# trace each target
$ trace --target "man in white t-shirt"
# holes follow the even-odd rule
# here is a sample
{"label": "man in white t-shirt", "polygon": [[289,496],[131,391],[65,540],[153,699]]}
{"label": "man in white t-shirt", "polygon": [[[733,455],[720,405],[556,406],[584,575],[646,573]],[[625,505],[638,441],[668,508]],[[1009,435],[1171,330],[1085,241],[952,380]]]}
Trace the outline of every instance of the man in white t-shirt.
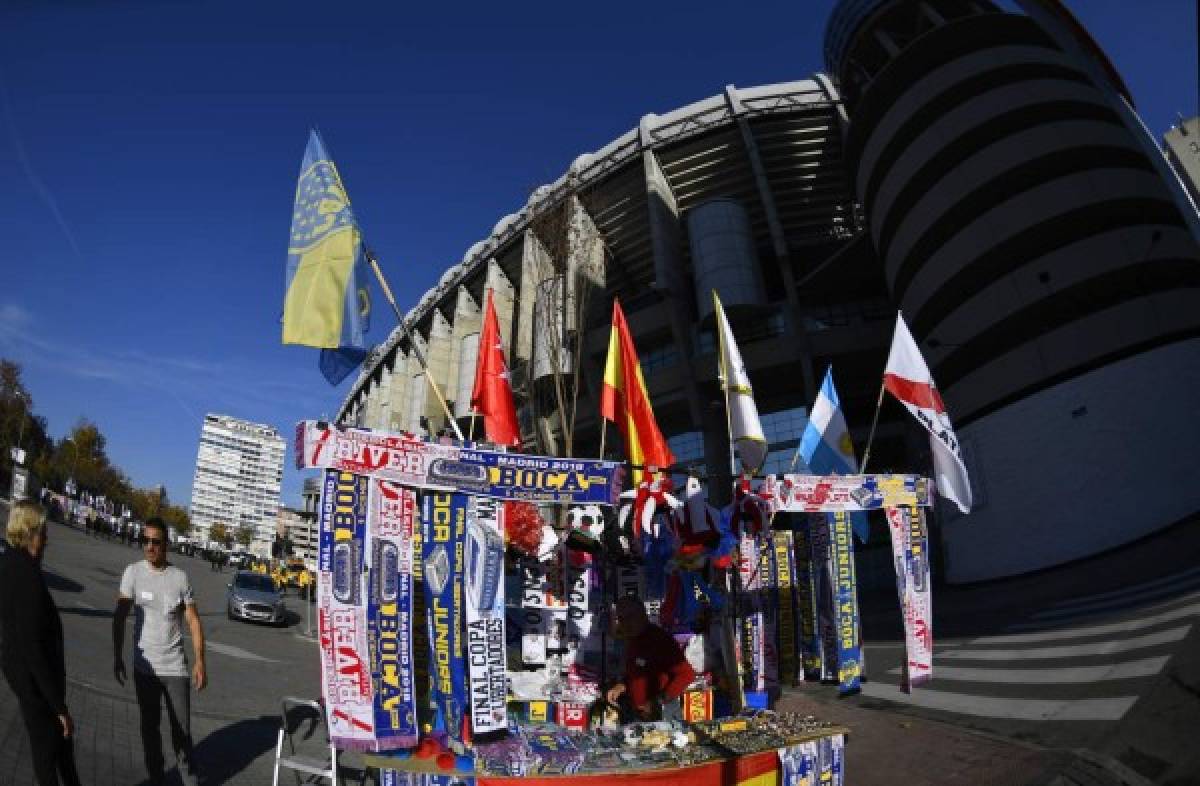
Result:
{"label": "man in white t-shirt", "polygon": [[187,574],[166,561],[167,532],[163,521],[157,517],[149,520],[141,530],[145,559],[127,566],[122,577],[113,623],[114,675],[120,685],[125,685],[126,673],[123,651],[125,621],[131,609],[135,612],[134,643],[134,683],[140,711],[145,763],[151,784],[164,783],[164,762],[159,728],[162,704],[166,703],[177,767],[185,784],[192,786],[198,782],[190,725],[189,669],[183,643],[181,619],[186,621],[190,631],[195,661],[190,672],[196,690],[203,690],[207,683],[203,632]]}

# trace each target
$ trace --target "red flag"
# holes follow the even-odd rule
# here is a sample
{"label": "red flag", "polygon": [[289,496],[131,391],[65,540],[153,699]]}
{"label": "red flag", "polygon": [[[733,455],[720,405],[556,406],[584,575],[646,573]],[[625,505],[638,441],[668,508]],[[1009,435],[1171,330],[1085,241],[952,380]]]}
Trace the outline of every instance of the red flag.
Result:
{"label": "red flag", "polygon": [[515,447],[520,444],[519,431],[512,392],[510,376],[504,357],[498,322],[490,288],[487,293],[483,326],[479,343],[476,372],[470,402],[472,409],[484,416],[486,440],[496,444]]}
{"label": "red flag", "polygon": [[[652,409],[633,341],[626,320],[618,302],[614,299],[609,349],[606,361],[600,406],[602,417],[615,422],[624,440],[629,461],[638,465],[651,465],[662,468],[674,464],[674,457],[659,429]],[[641,469],[632,472],[635,485],[641,481]]]}

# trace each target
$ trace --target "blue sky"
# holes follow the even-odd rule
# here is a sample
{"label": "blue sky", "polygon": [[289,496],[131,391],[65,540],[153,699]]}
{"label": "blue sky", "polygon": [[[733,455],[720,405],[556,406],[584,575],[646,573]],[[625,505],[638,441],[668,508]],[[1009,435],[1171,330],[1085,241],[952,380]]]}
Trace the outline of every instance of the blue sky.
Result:
{"label": "blue sky", "polygon": [[[728,3],[432,4],[273,2],[186,2],[182,0],[7,0],[0,8],[0,216],[5,217],[0,265],[0,355],[21,362],[38,411],[59,437],[81,416],[95,420],[109,439],[109,454],[141,486],[165,483],[173,501],[187,501],[203,413],[216,412],[273,424],[288,436],[296,420],[335,412],[351,381],[331,389],[317,373],[315,351],[279,345],[279,319],[291,202],[309,126],[318,124],[338,165],[367,238],[379,254],[402,308],[406,309],[504,215],[520,207],[534,187],[557,178],[579,153],[598,149],[649,112],[664,112],[721,91],[725,83],[745,86],[805,78],[820,67],[821,35],[832,0],[736,7]],[[1194,4],[1186,0],[1077,0],[1071,4],[1123,74],[1150,129],[1159,136],[1179,113],[1197,113]],[[377,300],[372,338],[384,338],[395,322]],[[297,504],[300,479],[288,460],[284,503]]]}

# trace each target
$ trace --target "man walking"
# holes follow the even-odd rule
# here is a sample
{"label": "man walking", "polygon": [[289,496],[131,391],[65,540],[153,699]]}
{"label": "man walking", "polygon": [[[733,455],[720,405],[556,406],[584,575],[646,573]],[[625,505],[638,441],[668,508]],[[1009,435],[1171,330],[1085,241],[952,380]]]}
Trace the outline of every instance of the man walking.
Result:
{"label": "man walking", "polygon": [[166,561],[167,531],[162,519],[155,516],[141,528],[145,559],[127,566],[123,574],[113,622],[114,675],[119,684],[125,685],[126,673],[123,651],[125,620],[131,608],[135,611],[134,642],[134,684],[140,711],[145,763],[151,784],[164,783],[164,762],[159,728],[162,705],[166,705],[177,766],[184,783],[192,786],[198,783],[190,726],[189,674],[180,623],[184,618],[190,630],[194,656],[191,677],[197,692],[207,685],[203,633],[189,579],[184,572]]}

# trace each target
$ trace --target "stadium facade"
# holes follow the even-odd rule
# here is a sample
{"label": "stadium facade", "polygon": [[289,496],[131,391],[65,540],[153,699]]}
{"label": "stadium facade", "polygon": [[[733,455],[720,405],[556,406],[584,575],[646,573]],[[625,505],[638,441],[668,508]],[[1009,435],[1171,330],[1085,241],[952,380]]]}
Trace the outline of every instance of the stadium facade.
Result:
{"label": "stadium facade", "polygon": [[[846,0],[834,9],[826,30],[826,69],[807,80],[726,91],[663,115],[651,115],[602,149],[580,156],[560,179],[539,189],[443,275],[404,318],[461,423],[466,426],[484,291],[494,291],[527,447],[562,452],[569,431],[573,455],[597,455],[597,403],[613,296],[626,310],[660,424],[680,461],[705,467],[716,496],[727,484],[728,446],[716,368],[709,289],[719,290],[739,341],[772,448],[766,471],[786,470],[822,373],[832,363],[847,418],[860,450],[870,422],[896,311],[902,309],[933,370],[963,444],[977,503],[969,518],[942,507],[934,518],[944,578],[954,583],[991,579],[1056,565],[1129,542],[1200,511],[1190,455],[1200,440],[1200,221],[1188,195],[1139,120],[1118,74],[1069,12],[1051,0],[1021,2],[1019,14],[980,0]],[[399,328],[371,356],[338,413],[340,423],[434,434],[446,423]],[[886,403],[872,450],[871,470],[918,470],[929,465],[928,441],[898,406]],[[872,547],[860,552],[860,575],[887,578],[889,560],[882,523],[873,523]],[[578,366],[578,417],[553,405]]]}

